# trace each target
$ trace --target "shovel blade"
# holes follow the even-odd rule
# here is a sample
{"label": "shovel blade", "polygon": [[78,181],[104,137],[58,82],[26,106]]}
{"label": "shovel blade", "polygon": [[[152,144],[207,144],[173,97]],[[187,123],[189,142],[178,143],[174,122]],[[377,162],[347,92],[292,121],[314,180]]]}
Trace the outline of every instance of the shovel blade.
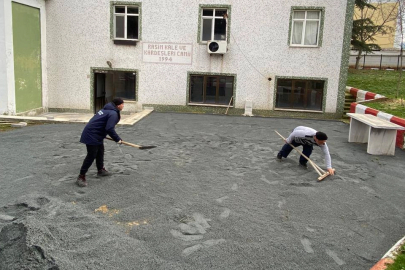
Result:
{"label": "shovel blade", "polygon": [[157,146],[140,146],[139,149],[143,150],[155,148]]}

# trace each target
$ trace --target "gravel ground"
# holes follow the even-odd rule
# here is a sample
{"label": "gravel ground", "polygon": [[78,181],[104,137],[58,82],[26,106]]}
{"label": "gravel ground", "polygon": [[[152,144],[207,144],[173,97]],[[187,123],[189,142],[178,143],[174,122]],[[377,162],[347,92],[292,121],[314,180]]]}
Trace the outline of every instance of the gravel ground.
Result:
{"label": "gravel ground", "polygon": [[[87,175],[88,187],[80,188],[74,183],[86,153],[85,145],[78,143],[84,124],[51,124],[27,127],[0,133],[0,191],[0,269],[270,269],[370,269],[388,249],[404,235],[405,222],[403,165],[405,152],[397,147],[395,156],[374,156],[366,154],[366,144],[347,143],[349,124],[334,121],[161,113],[153,113],[133,126],[116,127],[124,141],[144,145],[158,145],[152,150],[142,150],[106,141],[105,167],[114,175],[97,179],[94,164]],[[286,136],[298,125],[306,125],[327,133],[329,137],[328,144],[336,174],[318,183],[316,172],[311,168],[305,170],[298,166],[298,155],[293,151],[288,159],[278,162],[275,157],[283,142],[274,130]],[[322,152],[318,147],[310,157],[324,169]]]}

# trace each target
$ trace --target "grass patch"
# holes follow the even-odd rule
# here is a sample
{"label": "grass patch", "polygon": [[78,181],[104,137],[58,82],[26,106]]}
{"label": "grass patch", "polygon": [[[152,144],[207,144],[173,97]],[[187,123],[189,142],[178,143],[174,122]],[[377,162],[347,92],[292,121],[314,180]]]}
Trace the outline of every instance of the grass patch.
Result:
{"label": "grass patch", "polygon": [[[3,123],[0,122],[0,132],[5,132],[17,129],[25,128],[27,127],[11,127],[11,122]],[[27,126],[29,126],[42,125],[46,123],[38,122],[31,122],[33,121],[29,122],[28,121]],[[16,123],[20,123],[18,122],[13,122]]]}
{"label": "grass patch", "polygon": [[0,123],[0,132],[10,131],[11,130],[16,129],[12,127],[11,128],[11,124],[6,124]]}
{"label": "grass patch", "polygon": [[402,245],[398,252],[398,253],[393,264],[389,265],[386,269],[387,270],[404,270],[405,268],[405,244],[403,245]]}
{"label": "grass patch", "polygon": [[348,86],[386,96],[389,100],[386,101],[372,102],[365,103],[364,105],[401,118],[405,118],[405,102],[404,98],[405,94],[405,71],[402,75],[402,82],[399,91],[399,98],[396,98],[397,86],[399,75],[399,71],[371,70],[361,70],[349,69],[348,75],[347,86]]}
{"label": "grass patch", "polygon": [[[359,89],[364,90],[383,95],[389,98],[395,98],[399,74],[399,71],[372,70],[361,70],[349,69],[348,76],[347,85]],[[400,88],[400,96],[404,97],[405,91],[405,83],[402,83]],[[403,79],[402,82],[404,81],[405,77],[405,71],[402,75]]]}
{"label": "grass patch", "polygon": [[363,103],[363,105],[367,106],[371,108],[391,114],[398,117],[403,118],[405,119],[405,106],[404,108],[405,101],[403,101],[401,105],[401,99],[390,99],[388,100]]}

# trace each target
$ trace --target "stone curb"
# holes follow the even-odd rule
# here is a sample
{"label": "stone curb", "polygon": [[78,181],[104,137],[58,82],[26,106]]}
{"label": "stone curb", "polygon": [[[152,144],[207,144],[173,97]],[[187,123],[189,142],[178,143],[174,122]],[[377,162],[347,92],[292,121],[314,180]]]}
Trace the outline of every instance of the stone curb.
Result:
{"label": "stone curb", "polygon": [[[0,115],[0,119],[6,120],[25,121],[34,121],[45,123],[87,123],[93,116],[93,114],[67,114],[70,116],[65,116],[55,113],[54,115],[40,116],[18,116]],[[154,111],[150,106],[142,111],[131,115],[127,117],[122,117],[118,125],[133,125]],[[18,123],[12,124],[14,125]]]}
{"label": "stone curb", "polygon": [[392,264],[393,263],[400,248],[405,242],[405,236],[400,240],[383,256],[370,270],[382,270],[386,269],[388,264]]}
{"label": "stone curb", "polygon": [[[386,97],[384,96],[367,91],[358,89],[348,86],[347,85],[346,91],[356,97],[356,102],[351,103],[350,109],[350,113],[371,114],[378,117],[398,125],[405,127],[405,119],[394,116],[366,106],[359,103],[369,100],[384,98]],[[397,130],[396,144],[399,148],[404,149],[404,138],[405,130]]]}

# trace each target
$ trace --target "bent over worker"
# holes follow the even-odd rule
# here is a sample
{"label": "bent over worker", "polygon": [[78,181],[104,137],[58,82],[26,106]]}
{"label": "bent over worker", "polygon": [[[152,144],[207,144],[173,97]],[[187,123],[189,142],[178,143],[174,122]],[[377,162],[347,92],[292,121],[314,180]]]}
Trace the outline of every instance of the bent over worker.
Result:
{"label": "bent over worker", "polygon": [[[316,130],[309,127],[301,126],[297,126],[293,131],[286,140],[286,144],[282,148],[277,155],[277,159],[281,161],[282,157],[287,158],[293,148],[291,145],[295,147],[303,145],[303,149],[302,153],[309,158],[312,153],[314,145],[320,147],[323,152],[325,157],[325,161],[327,169],[330,175],[334,175],[334,170],[331,164],[331,159],[326,141],[328,138],[326,134],[322,132]],[[308,160],[301,155],[300,154],[299,163],[303,167],[307,168],[307,164]]]}
{"label": "bent over worker", "polygon": [[86,144],[87,154],[84,160],[78,177],[76,182],[78,186],[83,187],[87,186],[86,178],[85,175],[95,159],[96,160],[97,176],[109,176],[110,174],[104,167],[104,145],[103,140],[108,135],[116,142],[120,144],[122,143],[120,136],[116,133],[115,128],[116,124],[121,120],[120,112],[124,106],[124,101],[120,98],[115,98],[113,101],[105,105],[103,109],[97,112],[90,120],[83,130],[81,137],[80,142]]}

